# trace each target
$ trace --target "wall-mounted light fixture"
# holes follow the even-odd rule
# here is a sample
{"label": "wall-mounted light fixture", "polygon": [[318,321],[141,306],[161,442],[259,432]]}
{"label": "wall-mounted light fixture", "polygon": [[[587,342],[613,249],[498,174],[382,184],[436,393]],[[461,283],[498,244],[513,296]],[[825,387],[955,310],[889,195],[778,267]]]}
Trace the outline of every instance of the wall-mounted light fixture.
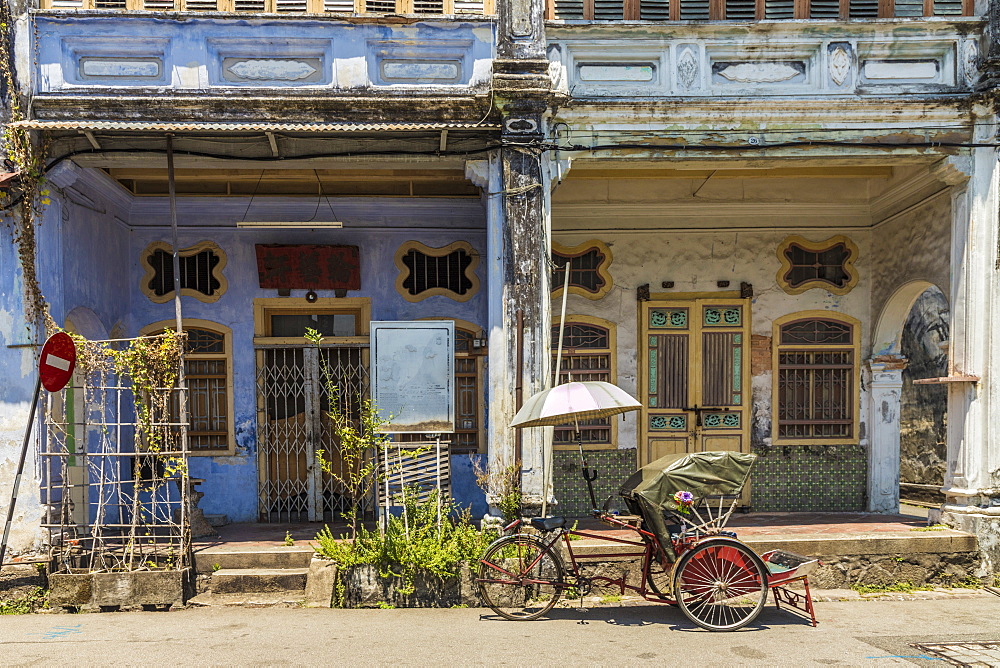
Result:
{"label": "wall-mounted light fixture", "polygon": [[268,228],[291,229],[318,228],[331,228],[338,229],[343,228],[343,223],[339,221],[328,222],[318,221],[240,221],[236,223],[238,228],[252,228],[261,229]]}

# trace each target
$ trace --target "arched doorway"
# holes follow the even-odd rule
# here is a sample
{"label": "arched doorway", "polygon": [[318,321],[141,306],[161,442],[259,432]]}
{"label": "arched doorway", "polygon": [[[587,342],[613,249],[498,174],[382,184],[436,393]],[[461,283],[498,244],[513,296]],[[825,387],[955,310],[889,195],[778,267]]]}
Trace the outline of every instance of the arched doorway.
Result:
{"label": "arched doorway", "polygon": [[900,353],[907,358],[908,364],[902,375],[903,380],[900,411],[900,496],[903,501],[937,505],[944,501],[940,491],[947,467],[947,443],[946,430],[947,408],[947,390],[944,384],[914,384],[914,380],[947,376],[950,314],[947,298],[937,286],[931,286],[922,292],[913,303],[903,328],[900,343]]}

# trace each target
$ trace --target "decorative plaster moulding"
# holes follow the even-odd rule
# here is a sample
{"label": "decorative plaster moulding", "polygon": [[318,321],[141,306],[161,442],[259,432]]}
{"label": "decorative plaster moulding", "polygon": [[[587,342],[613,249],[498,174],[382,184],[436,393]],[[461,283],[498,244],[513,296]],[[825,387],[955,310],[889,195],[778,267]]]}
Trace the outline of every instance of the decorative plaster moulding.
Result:
{"label": "decorative plaster moulding", "polygon": [[293,42],[281,40],[254,40],[243,38],[213,38],[206,39],[209,61],[208,73],[210,86],[240,86],[249,87],[272,86],[314,86],[327,85],[332,82],[332,44],[330,40],[302,39]]}
{"label": "decorative plaster moulding", "polygon": [[775,83],[787,81],[804,73],[805,69],[803,63],[765,62],[746,62],[735,64],[718,63],[720,69],[716,72],[726,80],[743,83]]}
{"label": "decorative plaster moulding", "polygon": [[296,59],[225,59],[233,61],[229,65],[224,64],[224,69],[239,79],[259,81],[295,81],[307,78],[319,72],[318,68],[310,62]]}

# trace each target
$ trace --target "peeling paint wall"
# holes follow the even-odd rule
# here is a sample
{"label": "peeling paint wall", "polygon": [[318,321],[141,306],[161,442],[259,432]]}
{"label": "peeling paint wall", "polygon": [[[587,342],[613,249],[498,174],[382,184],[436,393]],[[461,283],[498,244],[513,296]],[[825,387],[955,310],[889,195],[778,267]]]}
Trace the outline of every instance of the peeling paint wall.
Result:
{"label": "peeling paint wall", "polygon": [[[945,294],[950,294],[950,259],[952,216],[951,201],[947,191],[913,208],[905,211],[876,226],[872,233],[872,264],[879,269],[873,275],[871,290],[872,317],[877,318],[882,312],[893,293],[902,286],[913,281],[926,281],[935,285]],[[907,314],[903,314],[903,320],[895,325],[901,330]]]}
{"label": "peeling paint wall", "polygon": [[[1,226],[0,231],[0,327],[0,370],[4,379],[0,386],[0,523],[5,520],[9,508],[10,496],[21,450],[35,379],[35,362],[32,347],[15,347],[31,342],[29,331],[25,327],[23,312],[21,271],[9,226]],[[43,541],[43,533],[40,528],[43,511],[39,494],[39,481],[35,447],[32,442],[24,469],[9,542],[11,553],[18,554],[40,548]]]}
{"label": "peeling paint wall", "polygon": [[[595,238],[607,243],[613,255],[610,271],[615,285],[603,299],[594,301],[574,295],[569,296],[567,314],[596,316],[615,323],[617,327],[617,382],[628,392],[636,395],[638,367],[636,285],[649,284],[653,292],[719,292],[716,281],[729,280],[732,288],[738,288],[741,281],[752,283],[754,290],[752,305],[752,334],[771,338],[773,319],[797,311],[817,309],[846,314],[866,322],[869,316],[867,287],[870,283],[870,246],[868,234],[861,232],[848,235],[860,247],[856,266],[860,275],[859,285],[846,295],[837,296],[821,289],[810,290],[800,295],[787,295],[777,284],[775,278],[780,265],[775,251],[787,233],[770,231],[753,232],[673,233],[667,230],[638,235],[623,235],[610,231],[565,235],[556,231],[556,241],[565,246],[573,246]],[[753,389],[754,441],[770,442],[771,371],[758,369],[751,381]],[[619,425],[619,447],[637,447],[637,413],[630,413]],[[817,231],[804,235],[811,240],[823,240],[830,236],[827,232]],[[659,283],[670,280],[676,282],[672,290],[658,290]],[[868,345],[863,338],[862,351]]]}
{"label": "peeling paint wall", "polygon": [[286,96],[292,89],[308,88],[313,90],[410,89],[454,93],[482,88],[489,81],[494,40],[493,22],[486,20],[443,21],[427,20],[409,26],[286,17],[276,21],[244,16],[238,20],[201,17],[174,20],[151,16],[75,16],[38,14],[35,18],[37,54],[34,88],[36,92],[96,91],[121,87],[143,90],[170,89],[203,92],[215,89],[285,89]]}
{"label": "peeling paint wall", "polygon": [[[340,215],[360,226],[364,218],[379,217],[393,229],[351,231],[349,222],[343,230],[238,230],[234,227],[217,227],[221,216],[243,215],[249,203],[245,200],[214,201],[209,198],[192,198],[178,202],[183,206],[178,218],[183,222],[179,242],[182,249],[207,239],[219,245],[228,258],[224,272],[229,290],[215,303],[204,303],[190,297],[183,297],[184,317],[209,320],[233,329],[233,385],[237,450],[235,456],[192,456],[190,466],[191,476],[207,479],[200,489],[206,493],[199,506],[208,514],[227,514],[232,521],[256,521],[258,514],[258,480],[256,435],[256,359],[253,347],[253,298],[276,297],[276,291],[259,288],[254,244],[347,244],[361,247],[361,290],[348,292],[347,296],[370,298],[373,320],[410,320],[432,317],[457,318],[485,326],[485,287],[465,303],[437,295],[414,303],[405,300],[394,288],[398,271],[394,263],[395,252],[405,241],[416,240],[432,247],[441,247],[458,240],[466,240],[482,254],[485,249],[484,223],[478,201],[471,209],[466,203],[440,199],[419,209],[415,203],[368,200],[358,218],[343,214],[351,206],[336,204]],[[158,225],[164,202],[149,198],[138,202],[133,212],[129,258],[130,276],[121,296],[131,299],[130,336],[151,323],[174,318],[173,303],[155,304],[139,290],[144,271],[140,263],[141,252],[153,241],[170,242],[170,230]],[[423,229],[414,223],[419,220],[450,220],[454,217],[465,220],[464,224],[454,223],[458,229]],[[305,218],[314,213],[315,201],[282,199],[286,211],[294,218],[297,206],[308,209]],[[486,266],[481,262],[476,270],[482,287],[486,284]],[[320,298],[334,297],[333,290],[316,290]],[[304,291],[292,291],[300,298]],[[153,222],[157,227],[140,226]],[[269,206],[283,206],[272,201]],[[228,213],[217,211],[222,206]]]}

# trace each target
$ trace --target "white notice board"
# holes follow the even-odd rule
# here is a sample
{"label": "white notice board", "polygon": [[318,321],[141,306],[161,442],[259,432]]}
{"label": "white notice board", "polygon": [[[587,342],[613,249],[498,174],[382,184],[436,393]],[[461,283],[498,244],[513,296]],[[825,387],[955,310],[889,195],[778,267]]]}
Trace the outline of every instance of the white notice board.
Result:
{"label": "white notice board", "polygon": [[381,428],[383,432],[451,433],[455,430],[454,378],[454,322],[449,320],[429,321],[371,321],[371,333],[372,388],[373,400],[381,416],[389,422]]}

